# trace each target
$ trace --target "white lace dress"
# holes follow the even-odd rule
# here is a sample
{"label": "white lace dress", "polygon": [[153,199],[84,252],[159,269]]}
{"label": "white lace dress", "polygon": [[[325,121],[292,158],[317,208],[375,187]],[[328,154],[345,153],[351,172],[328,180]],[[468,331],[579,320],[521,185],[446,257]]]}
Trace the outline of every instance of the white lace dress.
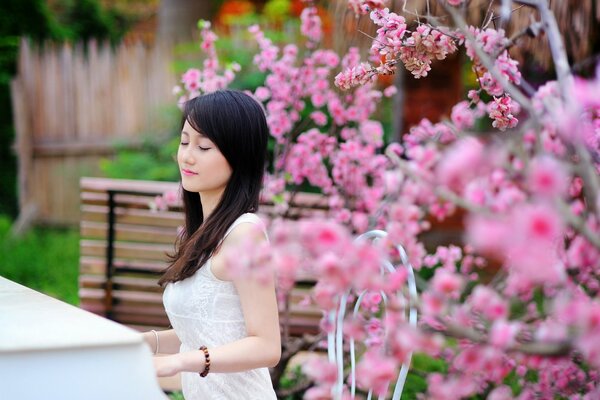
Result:
{"label": "white lace dress", "polygon": [[[205,344],[209,349],[247,337],[244,318],[238,294],[232,282],[220,280],[214,276],[211,270],[211,259],[192,276],[181,281],[167,284],[163,296],[163,303],[170,322],[181,341],[180,353],[196,349]],[[269,372],[266,367],[237,373],[210,373],[203,379],[198,373],[182,372],[181,376],[183,396],[187,400],[227,400],[231,399],[262,400],[276,399]],[[264,228],[261,221],[255,214],[247,213],[240,216],[226,232],[225,237],[240,223],[250,223],[257,224]],[[199,352],[199,357],[203,355]]]}

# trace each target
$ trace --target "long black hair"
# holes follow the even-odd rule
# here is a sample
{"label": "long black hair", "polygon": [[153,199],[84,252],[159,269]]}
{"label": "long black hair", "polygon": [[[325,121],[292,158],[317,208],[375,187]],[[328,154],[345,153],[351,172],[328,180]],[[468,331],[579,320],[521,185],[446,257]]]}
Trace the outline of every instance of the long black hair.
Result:
{"label": "long black hair", "polygon": [[197,131],[209,138],[219,149],[231,167],[232,173],[218,204],[208,218],[204,219],[199,193],[187,191],[181,187],[185,218],[185,226],[177,240],[175,253],[169,256],[169,263],[158,283],[162,286],[169,282],[176,282],[191,276],[217,251],[226,231],[237,218],[244,213],[257,211],[267,156],[267,145],[269,133],[264,110],[260,104],[250,96],[242,92],[233,90],[220,90],[191,99],[185,103],[182,121],[187,121]]}

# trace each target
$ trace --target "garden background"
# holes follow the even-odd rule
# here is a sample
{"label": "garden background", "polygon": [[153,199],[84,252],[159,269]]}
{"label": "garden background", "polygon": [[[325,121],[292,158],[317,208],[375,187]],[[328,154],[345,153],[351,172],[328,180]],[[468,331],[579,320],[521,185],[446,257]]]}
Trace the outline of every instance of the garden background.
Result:
{"label": "garden background", "polygon": [[[3,110],[0,131],[2,158],[2,186],[0,194],[0,241],[2,260],[1,275],[68,302],[77,305],[79,246],[78,177],[85,176],[176,181],[179,175],[173,159],[178,143],[178,118],[177,97],[171,90],[186,70],[201,64],[199,19],[210,20],[219,38],[215,44],[222,64],[240,63],[241,69],[229,86],[255,92],[264,80],[266,73],[252,64],[257,49],[246,29],[257,22],[275,44],[296,43],[303,46],[306,40],[300,33],[300,16],[304,6],[303,2],[281,0],[259,1],[70,1],[9,1],[2,4],[2,51],[1,93]],[[477,87],[473,63],[462,51],[441,62],[436,63],[427,77],[416,80],[402,68],[396,75],[380,76],[375,85],[380,90],[395,86],[398,92],[383,98],[371,118],[380,122],[383,130],[381,149],[396,140],[425,117],[434,123],[450,118],[454,105]],[[592,77],[600,46],[597,2],[589,1],[570,7],[554,7],[565,39],[572,71],[584,77]],[[323,44],[343,55],[353,44],[367,50],[377,27],[358,25],[346,9],[347,2],[322,2],[317,8],[325,34]],[[520,61],[522,78],[534,91],[555,76],[549,51],[531,41],[519,46],[513,56]],[[460,219],[448,218],[444,226],[425,235],[422,239],[429,250],[461,240],[463,226]],[[98,68],[97,73],[81,73],[79,84],[57,84],[62,63],[71,63],[75,76],[78,67]],[[297,190],[315,190],[319,186],[307,178],[289,183]],[[478,120],[477,130],[485,130],[491,126],[491,120]],[[473,9],[485,14],[484,2],[469,2]],[[423,369],[446,369],[428,359]],[[73,103],[59,102],[73,92],[77,94]],[[126,66],[145,72],[137,77]],[[115,85],[106,91],[102,79]],[[482,18],[474,10],[470,16],[475,21]],[[112,66],[122,57],[122,69]],[[35,68],[24,64],[32,61]],[[136,59],[138,64],[126,60]]]}

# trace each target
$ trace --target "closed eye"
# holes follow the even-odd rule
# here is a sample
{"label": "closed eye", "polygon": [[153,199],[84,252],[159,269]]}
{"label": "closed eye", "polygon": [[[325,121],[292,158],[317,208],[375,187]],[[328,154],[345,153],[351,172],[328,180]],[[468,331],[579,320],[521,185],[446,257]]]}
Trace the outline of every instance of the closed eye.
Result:
{"label": "closed eye", "polygon": [[210,150],[210,147],[207,148],[199,146],[199,149],[202,151],[206,151]]}

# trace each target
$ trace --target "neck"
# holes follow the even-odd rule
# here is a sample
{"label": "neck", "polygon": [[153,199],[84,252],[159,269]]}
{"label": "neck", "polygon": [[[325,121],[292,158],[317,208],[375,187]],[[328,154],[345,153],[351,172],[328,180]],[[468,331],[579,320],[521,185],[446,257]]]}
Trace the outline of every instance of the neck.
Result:
{"label": "neck", "polygon": [[202,208],[203,214],[203,218],[206,222],[207,219],[212,213],[218,204],[223,194],[223,190],[219,191],[205,192],[200,192],[200,197]]}

